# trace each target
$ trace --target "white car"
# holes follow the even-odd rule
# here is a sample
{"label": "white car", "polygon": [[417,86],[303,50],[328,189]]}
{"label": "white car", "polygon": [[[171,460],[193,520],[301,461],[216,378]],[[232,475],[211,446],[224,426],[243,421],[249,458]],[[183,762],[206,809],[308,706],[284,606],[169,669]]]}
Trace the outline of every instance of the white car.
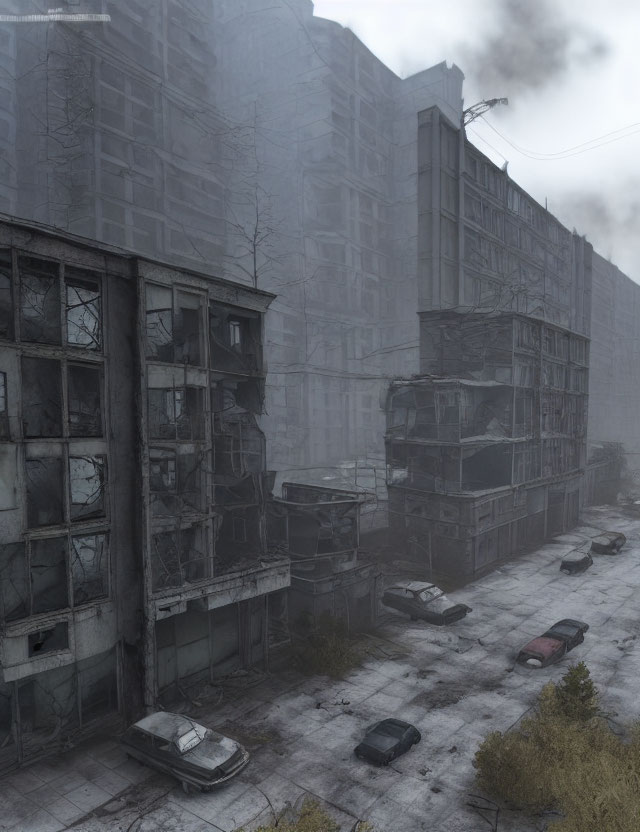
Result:
{"label": "white car", "polygon": [[457,621],[465,617],[471,608],[463,604],[455,604],[449,600],[441,589],[432,584],[416,581],[407,581],[397,583],[387,588],[383,593],[382,602],[385,606],[391,607],[406,613],[413,619],[420,618],[437,625],[446,625]]}
{"label": "white car", "polygon": [[146,764],[159,769],[177,778],[182,784],[184,791],[188,793],[192,787],[203,791],[207,791],[237,775],[249,763],[249,753],[239,744],[183,715],[160,711],[152,714],[135,723],[126,730],[121,740],[128,755]]}

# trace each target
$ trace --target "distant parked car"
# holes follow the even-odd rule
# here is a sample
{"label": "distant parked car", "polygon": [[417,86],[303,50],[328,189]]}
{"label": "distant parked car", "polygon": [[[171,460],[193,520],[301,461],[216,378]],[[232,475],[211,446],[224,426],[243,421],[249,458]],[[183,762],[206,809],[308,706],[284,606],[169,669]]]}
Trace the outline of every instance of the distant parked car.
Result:
{"label": "distant parked car", "polygon": [[598,554],[617,554],[622,548],[626,542],[626,536],[619,532],[615,532],[607,531],[596,537],[592,540],[591,547],[591,552]]}
{"label": "distant parked car", "polygon": [[159,769],[177,778],[181,782],[185,792],[189,792],[192,787],[205,791],[225,782],[239,773],[249,762],[249,754],[241,745],[183,715],[166,712],[156,712],[137,722],[126,730],[122,738],[122,743],[128,755],[148,765]]}
{"label": "distant parked car", "polygon": [[387,765],[394,759],[403,754],[420,741],[422,735],[413,725],[397,719],[389,718],[377,723],[370,727],[361,743],[353,751],[358,758],[365,759],[378,765]]}
{"label": "distant parked car", "polygon": [[562,560],[560,567],[560,571],[570,575],[575,575],[583,573],[593,564],[593,560],[590,554],[588,553],[578,551],[578,552],[573,553]]}
{"label": "distant parked car", "polygon": [[532,668],[545,667],[560,660],[565,654],[584,641],[584,634],[589,628],[589,624],[571,619],[563,619],[555,624],[541,636],[534,639],[522,648],[517,657],[517,662]]}
{"label": "distant parked car", "polygon": [[455,622],[465,617],[471,608],[463,604],[455,604],[450,601],[441,589],[432,584],[416,581],[407,581],[398,583],[386,589],[383,594],[382,601],[384,605],[398,610],[407,614],[413,619],[421,618],[429,622],[440,626]]}

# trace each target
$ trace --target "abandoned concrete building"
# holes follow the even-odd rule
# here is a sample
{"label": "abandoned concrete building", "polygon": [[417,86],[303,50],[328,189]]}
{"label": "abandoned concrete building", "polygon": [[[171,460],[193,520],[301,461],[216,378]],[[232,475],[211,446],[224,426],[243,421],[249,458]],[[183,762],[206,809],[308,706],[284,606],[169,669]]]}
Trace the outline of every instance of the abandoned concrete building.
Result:
{"label": "abandoned concrete building", "polygon": [[453,123],[436,107],[419,114],[419,213],[420,376],[391,384],[387,404],[387,449],[390,527],[402,535],[413,558],[422,562],[429,572],[460,576],[477,574],[498,560],[577,524],[586,460],[592,248],[582,237],[572,234],[467,141],[461,126]]}
{"label": "abandoned concrete building", "polygon": [[270,537],[274,544],[282,545],[291,558],[291,584],[288,601],[289,622],[291,627],[302,631],[320,621],[324,614],[343,619],[349,631],[366,630],[375,624],[380,575],[374,563],[363,558],[359,553],[360,531],[360,513],[365,497],[360,493],[295,483],[282,483],[282,498],[275,498],[268,503],[267,511]]}
{"label": "abandoned concrete building", "polygon": [[143,706],[172,695],[183,679],[207,678],[267,660],[268,596],[289,586],[289,558],[267,554],[264,501],[271,482],[265,468],[265,440],[257,422],[262,410],[265,370],[262,358],[263,317],[272,295],[132,256],[122,251],[24,224],[0,222],[0,590],[3,624],[0,639],[0,766],[25,760],[119,713],[130,718]]}

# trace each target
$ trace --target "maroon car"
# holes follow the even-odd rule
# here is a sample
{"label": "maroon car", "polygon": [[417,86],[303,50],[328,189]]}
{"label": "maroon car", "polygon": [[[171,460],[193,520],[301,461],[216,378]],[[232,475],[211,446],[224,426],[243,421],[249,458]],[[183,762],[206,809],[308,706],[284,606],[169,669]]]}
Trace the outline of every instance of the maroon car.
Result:
{"label": "maroon car", "polygon": [[584,634],[589,628],[588,624],[570,619],[563,619],[555,624],[541,636],[533,639],[521,649],[517,658],[517,662],[528,667],[536,668],[545,667],[560,660],[565,654],[584,641]]}

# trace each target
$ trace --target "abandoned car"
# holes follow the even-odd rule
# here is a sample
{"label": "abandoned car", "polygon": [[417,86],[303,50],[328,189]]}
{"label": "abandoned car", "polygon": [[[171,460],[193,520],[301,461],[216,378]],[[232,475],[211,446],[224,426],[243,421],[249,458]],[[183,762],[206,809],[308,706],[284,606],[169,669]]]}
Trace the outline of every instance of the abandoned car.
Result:
{"label": "abandoned car", "polygon": [[121,740],[127,755],[178,778],[187,794],[192,788],[207,791],[237,775],[249,762],[249,754],[241,745],[183,715],[166,712],[156,712],[132,725],[125,732]]}
{"label": "abandoned car", "polygon": [[562,560],[559,570],[566,574],[573,575],[581,574],[587,570],[593,564],[593,560],[590,554],[580,551],[578,551],[571,554]]}
{"label": "abandoned car", "polygon": [[545,667],[560,660],[565,654],[584,641],[584,634],[589,628],[589,624],[571,619],[563,619],[555,624],[541,636],[533,639],[521,649],[517,657],[517,663],[533,668]]}
{"label": "abandoned car", "polygon": [[617,554],[622,548],[626,542],[626,536],[619,532],[615,532],[607,531],[596,537],[592,540],[591,547],[591,552],[598,554]]}
{"label": "abandoned car", "polygon": [[432,584],[416,581],[398,582],[383,592],[382,603],[386,606],[396,609],[409,615],[412,620],[420,618],[439,626],[453,623],[465,617],[471,608],[463,604],[453,604],[447,597],[442,590]]}
{"label": "abandoned car", "polygon": [[420,741],[422,735],[413,725],[398,719],[388,718],[369,727],[363,740],[354,750],[355,755],[361,759],[365,759],[378,765],[387,765],[393,760],[403,754]]}

